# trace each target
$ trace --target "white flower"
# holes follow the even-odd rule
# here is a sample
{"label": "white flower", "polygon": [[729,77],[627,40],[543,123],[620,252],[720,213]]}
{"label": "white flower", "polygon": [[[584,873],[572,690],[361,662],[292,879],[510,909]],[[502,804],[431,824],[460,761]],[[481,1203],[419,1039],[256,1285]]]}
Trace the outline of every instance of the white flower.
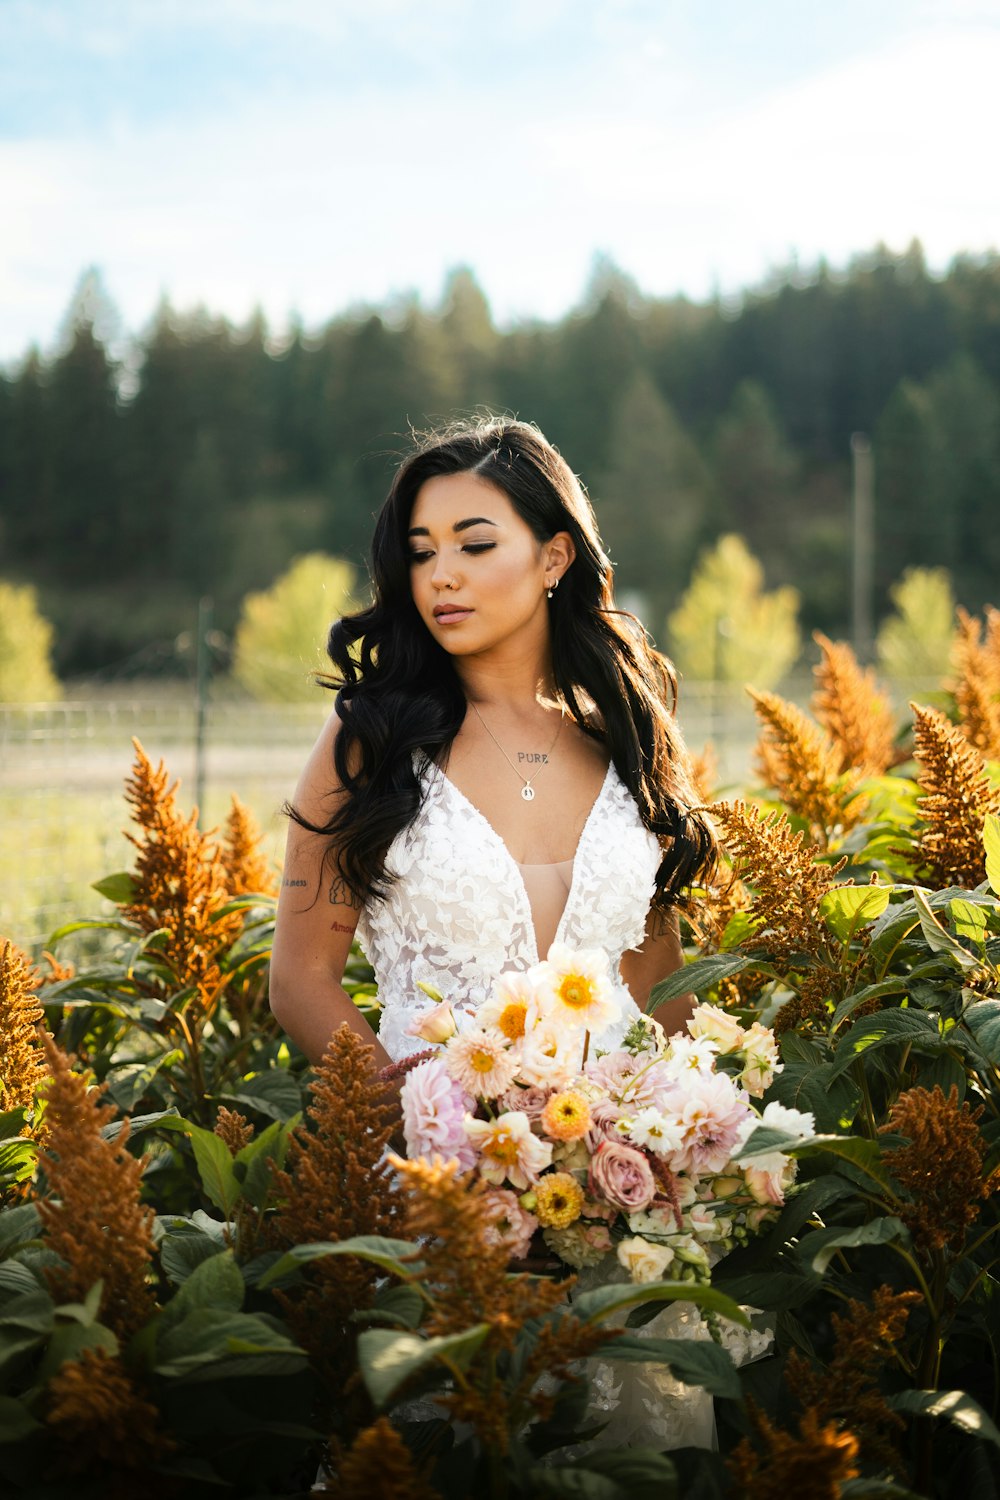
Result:
{"label": "white flower", "polygon": [[814,1115],[810,1112],[804,1112],[783,1105],[775,1100],[766,1105],[761,1118],[761,1124],[784,1132],[795,1137],[800,1141],[807,1140],[816,1134]]}
{"label": "white flower", "polygon": [[457,1026],[450,1001],[442,1000],[430,1010],[417,1017],[406,1031],[406,1035],[416,1037],[433,1044],[440,1044],[449,1040],[457,1032]]}
{"label": "white flower", "polygon": [[637,1211],[626,1216],[629,1228],[637,1235],[651,1234],[661,1236],[673,1234],[679,1228],[672,1206],[660,1207],[651,1207],[643,1211]]}
{"label": "white flower", "polygon": [[517,1072],[517,1057],[507,1049],[505,1036],[498,1031],[476,1029],[454,1035],[445,1050],[445,1063],[449,1074],[473,1097],[492,1099],[503,1093],[511,1084]]}
{"label": "white flower", "polygon": [[544,1088],[562,1089],[577,1077],[582,1059],[582,1039],[576,1030],[569,1031],[555,1019],[542,1019],[525,1037],[521,1045],[518,1075],[524,1082]]}
{"label": "white flower", "polygon": [[511,971],[500,975],[495,982],[492,995],[479,1007],[477,1019],[482,1026],[497,1029],[511,1042],[518,1042],[536,1025],[540,1015],[540,1005],[536,988],[530,973]]}
{"label": "white flower", "polygon": [[753,1097],[760,1098],[772,1082],[775,1072],[782,1070],[782,1065],[778,1059],[778,1049],[774,1032],[755,1021],[747,1034],[743,1050],[744,1066],[740,1076],[740,1082]]}
{"label": "white flower", "polygon": [[715,1059],[720,1050],[717,1042],[707,1037],[687,1038],[679,1033],[671,1039],[666,1066],[670,1077],[682,1077],[688,1072],[709,1073],[714,1070]]}
{"label": "white flower", "polygon": [[663,1275],[674,1259],[674,1251],[668,1246],[654,1244],[639,1236],[620,1241],[616,1254],[619,1262],[629,1273],[633,1283],[644,1284],[661,1280]]}
{"label": "white flower", "polygon": [[742,1050],[747,1036],[737,1019],[718,1007],[707,1004],[701,1004],[697,1008],[686,1024],[692,1037],[697,1038],[704,1037],[716,1043],[720,1052],[724,1055]]}
{"label": "white flower", "polygon": [[499,1185],[506,1181],[522,1192],[537,1180],[538,1175],[552,1162],[552,1144],[533,1135],[527,1115],[513,1110],[492,1120],[481,1121],[467,1114],[464,1124],[465,1134],[480,1154],[479,1173],[486,1181]]}
{"label": "white flower", "polygon": [[638,1112],[629,1123],[628,1134],[634,1144],[648,1149],[658,1155],[671,1155],[682,1150],[682,1131],[677,1121],[669,1119],[657,1109],[650,1107]]}
{"label": "white flower", "polygon": [[620,1017],[621,1007],[615,998],[608,957],[603,949],[573,951],[562,944],[553,944],[545,961],[531,971],[544,1008],[551,1017],[559,1019],[562,1023],[599,1033]]}

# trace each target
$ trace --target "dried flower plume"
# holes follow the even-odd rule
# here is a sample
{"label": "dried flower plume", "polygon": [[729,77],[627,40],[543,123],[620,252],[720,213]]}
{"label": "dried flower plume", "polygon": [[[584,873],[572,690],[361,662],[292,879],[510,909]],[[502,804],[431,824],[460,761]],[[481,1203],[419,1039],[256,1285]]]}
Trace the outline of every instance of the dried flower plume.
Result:
{"label": "dried flower plume", "polygon": [[234,794],[224,828],[221,854],[226,884],[231,897],[256,894],[273,895],[277,889],[277,881],[260,848],[261,833],[250,811]]}
{"label": "dried flower plume", "polygon": [[952,662],[956,676],[952,684],[962,730],[969,742],[988,760],[1000,760],[1000,611],[987,606],[984,632],[978,620],[959,607],[957,611],[958,624],[952,646]]}
{"label": "dried flower plume", "polygon": [[892,1173],[912,1198],[897,1211],[910,1230],[916,1246],[924,1252],[948,1247],[960,1252],[968,1228],[979,1218],[983,1199],[1000,1188],[1000,1180],[995,1176],[984,1182],[983,1167],[986,1145],[977,1123],[983,1107],[972,1110],[968,1101],[958,1102],[957,1090],[953,1085],[947,1099],[938,1085],[932,1092],[917,1086],[901,1094],[882,1129],[906,1137],[910,1143],[885,1152]]}
{"label": "dried flower plume", "polygon": [[158,948],[173,977],[175,990],[193,986],[205,1011],[212,1009],[221,978],[216,956],[233,938],[241,925],[239,915],[212,920],[231,895],[221,857],[211,838],[197,830],[197,811],[185,819],[176,807],[177,782],[171,786],[162,761],[155,770],[138,741],[133,741],[136,758],[131,777],[125,781],[125,796],[138,832],[125,834],[137,851],[133,899],[123,910],[144,932],[165,931]]}
{"label": "dried flower plume", "polygon": [[979,751],[940,712],[912,703],[914,718],[914,753],[919,765],[918,781],[921,789],[918,807],[921,824],[916,849],[917,859],[929,883],[939,889],[954,885],[973,889],[985,879],[984,823],[988,814],[1000,812],[1000,790],[992,787]]}
{"label": "dried flower plume", "polygon": [[576,1377],[574,1364],[619,1335],[620,1330],[585,1326],[568,1311],[544,1322],[512,1388],[490,1378],[497,1352],[510,1348],[520,1330],[531,1320],[545,1318],[563,1303],[570,1283],[508,1274],[506,1249],[486,1238],[491,1216],[484,1183],[460,1172],[455,1161],[392,1158],[407,1191],[407,1237],[420,1240],[426,1269],[422,1280],[432,1292],[433,1305],[421,1328],[430,1335],[457,1332],[484,1321],[490,1323],[490,1334],[464,1384],[438,1397],[455,1419],[472,1424],[484,1446],[504,1453],[512,1433],[531,1415],[545,1417],[551,1413],[553,1396],[536,1388],[543,1373],[558,1380]]}
{"label": "dried flower plume", "polygon": [[126,1151],[129,1124],[126,1118],[115,1141],[104,1139],[100,1129],[114,1117],[114,1107],[98,1105],[96,1094],[72,1068],[70,1060],[47,1034],[43,1042],[51,1078],[46,1093],[45,1131],[40,1161],[47,1187],[38,1204],[48,1247],[60,1257],[60,1264],[46,1267],[45,1273],[54,1297],[60,1302],[81,1301],[99,1280],[103,1283],[99,1319],[123,1341],[147,1321],[153,1310],[153,1295],[146,1278],[152,1254],[153,1211],[139,1202],[143,1162]]}
{"label": "dried flower plume", "polygon": [[159,1411],[136,1387],[119,1358],[103,1349],[87,1348],[75,1359],[64,1362],[48,1382],[45,1421],[60,1447],[56,1468],[62,1474],[100,1478],[104,1493],[118,1500],[131,1500],[141,1491],[145,1497],[159,1493],[151,1468],[177,1445],[161,1430]]}
{"label": "dried flower plume", "polygon": [[[281,1206],[267,1228],[271,1245],[283,1249],[299,1244],[342,1240],[364,1234],[399,1236],[404,1203],[382,1158],[395,1124],[395,1112],[374,1072],[374,1049],[362,1041],[345,1022],[334,1034],[316,1072],[307,1113],[311,1128],[302,1126],[294,1133],[286,1170],[273,1174]],[[352,1313],[371,1304],[379,1272],[360,1259],[319,1259],[307,1269],[303,1288],[279,1295],[294,1333],[323,1376],[332,1406],[341,1404],[343,1390],[355,1368],[354,1351],[359,1325],[351,1320]]]}
{"label": "dried flower plume", "polygon": [[424,1481],[419,1474],[410,1451],[400,1435],[387,1418],[381,1415],[373,1424],[360,1432],[349,1450],[338,1463],[336,1477],[330,1479],[319,1493],[335,1494],[341,1500],[438,1500],[439,1492]]}
{"label": "dried flower plume", "polygon": [[753,894],[752,913],[762,918],[770,952],[777,958],[795,951],[821,952],[825,948],[826,931],[818,912],[818,903],[830,888],[843,862],[833,866],[816,862],[814,849],[807,843],[802,833],[794,831],[783,813],[773,812],[765,816],[757,808],[740,801],[716,804],[711,813],[721,828],[737,876],[751,888]]}
{"label": "dried flower plume", "polygon": [[45,1072],[44,1058],[39,1046],[37,1028],[44,1015],[36,997],[41,977],[33,970],[27,957],[9,941],[0,945],[0,1110],[30,1109],[34,1101],[37,1087]]}
{"label": "dried flower plume", "polygon": [[250,1141],[254,1134],[254,1128],[239,1111],[234,1111],[222,1106],[218,1111],[214,1132],[224,1143],[232,1156],[236,1156]]}
{"label": "dried flower plume", "polygon": [[825,849],[833,831],[851,826],[862,810],[856,798],[851,806],[849,794],[859,777],[855,770],[842,774],[841,752],[800,709],[773,693],[749,690],[762,728],[756,748],[756,765],[765,782],[776,790],[792,812],[807,822],[815,842]]}
{"label": "dried flower plume", "polygon": [[855,768],[863,777],[882,775],[894,760],[894,721],[888,701],[879,689],[873,670],[861,668],[852,649],[846,643],[835,643],[817,631],[813,636],[821,650],[821,661],[814,669],[816,686],[811,705],[816,718],[826,730],[838,753],[840,774]]}
{"label": "dried flower plume", "polygon": [[746,1404],[759,1449],[744,1437],[734,1450],[727,1465],[733,1478],[733,1494],[744,1500],[827,1500],[839,1500],[842,1483],[858,1477],[860,1472],[856,1464],[859,1448],[855,1437],[832,1422],[824,1423],[817,1413],[808,1408],[801,1417],[797,1436],[776,1427],[751,1400]]}
{"label": "dried flower plume", "polygon": [[871,1466],[894,1472],[901,1462],[894,1440],[905,1424],[901,1416],[889,1407],[876,1379],[881,1368],[895,1358],[896,1348],[904,1334],[912,1306],[921,1300],[918,1291],[894,1292],[889,1286],[876,1287],[869,1304],[850,1298],[846,1315],[834,1313],[831,1318],[834,1335],[833,1355],[824,1367],[815,1366],[797,1350],[790,1351],[784,1381],[802,1407],[815,1409],[824,1420],[834,1420],[857,1439],[862,1459]]}

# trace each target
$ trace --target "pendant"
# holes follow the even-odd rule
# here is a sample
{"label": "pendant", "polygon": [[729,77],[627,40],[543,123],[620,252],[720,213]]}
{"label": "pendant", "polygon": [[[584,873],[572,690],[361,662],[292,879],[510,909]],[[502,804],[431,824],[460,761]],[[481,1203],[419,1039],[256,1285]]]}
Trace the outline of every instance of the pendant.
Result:
{"label": "pendant", "polygon": [[528,801],[534,800],[535,794],[530,782],[525,782],[520,794],[523,800]]}

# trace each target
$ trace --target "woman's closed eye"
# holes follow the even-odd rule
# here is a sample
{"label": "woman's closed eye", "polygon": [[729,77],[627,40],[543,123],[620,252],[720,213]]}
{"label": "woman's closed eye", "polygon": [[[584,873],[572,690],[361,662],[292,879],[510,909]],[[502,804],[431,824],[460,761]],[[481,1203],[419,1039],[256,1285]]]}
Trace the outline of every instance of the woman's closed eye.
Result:
{"label": "woman's closed eye", "polygon": [[[465,553],[472,555],[477,555],[493,549],[497,544],[492,541],[485,542],[467,543],[462,546],[460,550]],[[421,563],[434,556],[433,552],[428,550],[411,551],[409,560],[413,563]]]}

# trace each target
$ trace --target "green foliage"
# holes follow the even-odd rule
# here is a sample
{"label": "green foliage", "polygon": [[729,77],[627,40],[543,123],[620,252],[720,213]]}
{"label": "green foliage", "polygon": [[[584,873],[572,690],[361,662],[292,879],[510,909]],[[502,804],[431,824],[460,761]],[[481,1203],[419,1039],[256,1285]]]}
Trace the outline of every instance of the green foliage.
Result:
{"label": "green foliage", "polygon": [[15,703],[47,702],[60,697],[60,688],[52,667],[51,657],[53,629],[50,623],[39,613],[35,588],[20,586],[0,580],[0,702]]}
{"label": "green foliage", "polygon": [[797,624],[798,593],[789,586],[765,592],[763,568],[739,535],[727,535],[700,557],[685,595],[666,621],[672,654],[683,672],[698,680],[743,684],[751,680],[761,690],[772,686],[789,670],[799,654],[801,639]]}
{"label": "green foliage", "polygon": [[880,666],[888,677],[903,681],[937,680],[947,671],[955,620],[955,604],[948,572],[942,568],[909,568],[889,592],[895,609],[878,630],[877,649]]}
{"label": "green foliage", "polygon": [[316,697],[314,674],[328,665],[324,647],[330,625],[350,608],[355,569],[340,559],[314,553],[298,558],[268,591],[247,595],[236,634],[232,673],[255,697],[264,701],[306,701]]}

